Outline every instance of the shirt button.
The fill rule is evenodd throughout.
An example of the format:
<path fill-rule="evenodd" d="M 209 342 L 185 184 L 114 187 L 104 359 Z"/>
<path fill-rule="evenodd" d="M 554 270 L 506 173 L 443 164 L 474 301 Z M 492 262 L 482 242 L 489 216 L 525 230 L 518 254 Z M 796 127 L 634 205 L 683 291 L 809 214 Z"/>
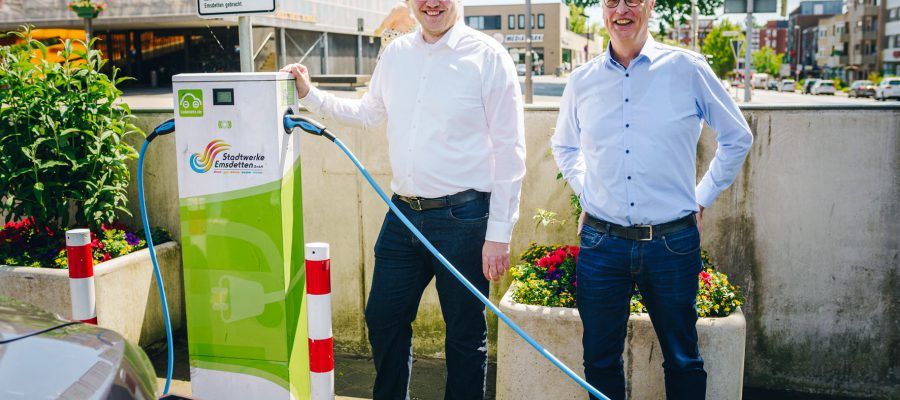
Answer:
<path fill-rule="evenodd" d="M 630 206 L 632 206 L 632 207 L 636 204 L 632 202 L 631 204 L 630 202 Z"/>
<path fill-rule="evenodd" d="M 630 153 L 630 150 L 626 150 L 625 153 L 628 154 Z"/>
<path fill-rule="evenodd" d="M 626 97 L 625 102 L 629 102 L 629 99 L 627 98 Z"/>
<path fill-rule="evenodd" d="M 630 180 L 633 178 L 630 176 L 628 176 L 627 179 Z"/>
<path fill-rule="evenodd" d="M 628 73 L 626 73 L 625 76 L 628 77 L 631 75 Z"/>
<path fill-rule="evenodd" d="M 626 124 L 625 127 L 628 128 L 630 127 L 630 124 Z"/>

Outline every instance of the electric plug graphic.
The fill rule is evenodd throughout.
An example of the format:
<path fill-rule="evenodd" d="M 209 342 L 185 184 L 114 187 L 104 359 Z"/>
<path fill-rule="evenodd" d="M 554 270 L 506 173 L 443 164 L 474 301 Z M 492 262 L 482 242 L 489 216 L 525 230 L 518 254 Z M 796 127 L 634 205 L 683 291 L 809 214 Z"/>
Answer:
<path fill-rule="evenodd" d="M 284 300 L 284 293 L 278 291 L 265 294 L 263 285 L 257 282 L 240 278 L 235 276 L 227 275 L 220 277 L 218 287 L 212 288 L 210 301 L 213 310 L 219 312 L 222 319 L 226 324 L 261 315 L 264 311 L 267 304 Z"/>

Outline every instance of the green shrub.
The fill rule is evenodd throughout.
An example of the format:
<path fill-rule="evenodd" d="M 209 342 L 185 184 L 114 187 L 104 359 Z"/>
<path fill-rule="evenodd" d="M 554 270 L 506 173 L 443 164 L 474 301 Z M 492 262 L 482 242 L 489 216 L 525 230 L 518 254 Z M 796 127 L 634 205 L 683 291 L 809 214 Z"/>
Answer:
<path fill-rule="evenodd" d="M 116 85 L 128 78 L 117 78 L 118 69 L 113 68 L 110 77 L 100 72 L 105 63 L 100 52 L 80 42 L 82 51 L 70 40 L 63 42 L 63 50 L 59 52 L 60 62 L 47 60 L 58 55 L 49 53 L 47 45 L 31 38 L 28 27 L 7 34 L 21 38 L 19 45 L 0 48 L 0 162 L 0 212 L 6 212 L 8 221 L 33 217 L 37 226 L 58 229 L 71 224 L 99 229 L 101 224 L 113 222 L 117 210 L 128 215 L 126 190 L 131 178 L 125 162 L 137 156 L 136 151 L 123 140 L 126 135 L 141 132 L 132 122 L 134 118 L 127 105 L 117 101 L 122 93 Z M 70 209 L 74 211 L 73 221 L 70 217 Z"/>

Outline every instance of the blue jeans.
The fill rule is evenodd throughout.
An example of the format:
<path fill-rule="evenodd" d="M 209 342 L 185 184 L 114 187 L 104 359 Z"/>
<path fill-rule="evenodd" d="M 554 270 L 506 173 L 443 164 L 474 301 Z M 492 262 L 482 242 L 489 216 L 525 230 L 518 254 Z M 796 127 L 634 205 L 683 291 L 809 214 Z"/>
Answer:
<path fill-rule="evenodd" d="M 373 400 L 392 399 L 409 399 L 408 388 L 412 365 L 412 326 L 424 288 L 435 278 L 443 317 L 446 324 L 445 345 L 447 372 L 445 399 L 476 400 L 484 398 L 487 364 L 487 328 L 484 305 L 465 288 L 424 246 L 390 210 L 385 217 L 375 248 L 375 264 L 372 285 L 365 312 L 368 333 L 376 369 L 376 376 L 373 392 Z M 489 282 L 483 277 L 481 254 L 485 239 L 490 199 L 475 200 L 451 207 L 418 212 L 411 209 L 407 203 L 397 200 L 395 195 L 393 202 L 440 252 L 484 295 L 488 296 Z"/>
<path fill-rule="evenodd" d="M 698 287 L 698 275 L 702 266 L 699 252 L 700 242 L 698 228 L 692 227 L 668 234 L 650 241 L 634 241 L 613 236 L 585 224 L 581 237 L 581 246 L 577 266 L 577 279 L 576 302 L 584 328 L 583 342 L 585 375 L 588 382 L 613 400 L 626 399 L 626 386 L 622 357 L 629 313 L 629 303 L 634 283 L 638 286 L 659 340 L 664 358 L 666 399 L 675 400 L 705 399 L 706 376 L 697 343 L 696 322 L 696 298 Z"/>

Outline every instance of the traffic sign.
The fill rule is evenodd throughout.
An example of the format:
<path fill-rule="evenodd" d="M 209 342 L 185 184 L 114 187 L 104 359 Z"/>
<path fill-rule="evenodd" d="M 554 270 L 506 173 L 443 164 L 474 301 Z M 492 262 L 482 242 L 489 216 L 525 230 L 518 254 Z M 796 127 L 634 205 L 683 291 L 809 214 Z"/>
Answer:
<path fill-rule="evenodd" d="M 732 39 L 730 42 L 732 46 L 732 50 L 736 61 L 739 57 L 740 51 L 743 45 L 744 41 L 740 39 Z"/>
<path fill-rule="evenodd" d="M 217 17 L 225 15 L 243 15 L 267 13 L 273 13 L 275 10 L 275 0 L 197 0 L 198 4 L 198 15 L 201 17 Z"/>

